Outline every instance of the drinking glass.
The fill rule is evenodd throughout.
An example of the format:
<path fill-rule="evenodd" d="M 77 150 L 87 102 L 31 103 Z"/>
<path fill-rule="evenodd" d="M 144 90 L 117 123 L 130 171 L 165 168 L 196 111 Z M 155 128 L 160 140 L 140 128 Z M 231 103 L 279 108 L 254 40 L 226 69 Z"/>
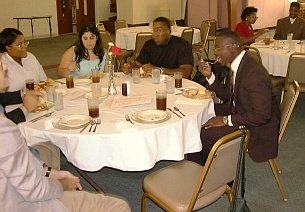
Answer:
<path fill-rule="evenodd" d="M 92 76 L 91 75 L 92 79 L 92 82 L 95 83 L 99 83 L 100 81 L 100 71 L 97 69 L 93 69 L 91 70 Z"/>
<path fill-rule="evenodd" d="M 139 84 L 140 82 L 140 69 L 139 68 L 135 68 L 133 69 L 132 70 L 132 75 L 133 83 L 135 84 Z"/>
<path fill-rule="evenodd" d="M 165 80 L 166 82 L 166 90 L 168 94 L 174 93 L 175 91 L 175 78 L 172 76 L 166 76 Z"/>
<path fill-rule="evenodd" d="M 175 83 L 175 88 L 181 88 L 182 86 L 182 72 L 176 72 L 174 73 Z"/>
<path fill-rule="evenodd" d="M 67 74 L 66 77 L 66 87 L 69 88 L 74 88 L 74 79 L 72 75 L 71 74 Z"/>
<path fill-rule="evenodd" d="M 159 84 L 160 82 L 160 69 L 158 68 L 153 68 L 152 71 L 152 83 L 155 84 Z"/>
<path fill-rule="evenodd" d="M 26 87 L 28 90 L 34 90 L 34 79 L 26 79 L 25 81 Z"/>
<path fill-rule="evenodd" d="M 61 92 L 55 92 L 53 93 L 54 109 L 57 110 L 62 110 L 64 108 L 63 103 L 63 93 Z"/>
<path fill-rule="evenodd" d="M 53 97 L 55 90 L 55 86 L 53 85 L 49 85 L 45 87 L 46 91 L 46 94 L 47 100 L 53 102 Z"/>
<path fill-rule="evenodd" d="M 167 104 L 167 92 L 164 90 L 160 90 L 156 91 L 156 108 L 159 110 L 166 110 Z"/>
<path fill-rule="evenodd" d="M 93 118 L 98 118 L 99 116 L 99 99 L 96 97 L 95 97 L 91 96 L 93 97 L 88 97 L 87 100 L 88 109 L 89 113 L 89 116 Z"/>
<path fill-rule="evenodd" d="M 92 96 L 95 97 L 100 98 L 102 93 L 102 87 L 100 83 L 93 83 L 91 84 Z"/>

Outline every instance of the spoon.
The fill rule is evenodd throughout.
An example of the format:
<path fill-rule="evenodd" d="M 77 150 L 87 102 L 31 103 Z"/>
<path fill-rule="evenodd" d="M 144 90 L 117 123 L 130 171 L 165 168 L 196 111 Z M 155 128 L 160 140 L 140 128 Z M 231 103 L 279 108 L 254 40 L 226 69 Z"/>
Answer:
<path fill-rule="evenodd" d="M 179 109 L 180 108 L 174 107 L 174 110 L 179 112 L 179 113 L 184 116 L 186 115 L 182 113 Z"/>
<path fill-rule="evenodd" d="M 48 113 L 44 115 L 43 115 L 31 120 L 30 122 L 34 123 L 35 122 L 43 118 L 51 116 L 54 111 L 49 113 Z"/>
<path fill-rule="evenodd" d="M 91 125 L 89 129 L 89 131 L 90 133 L 93 126 L 96 122 L 97 121 L 93 120 L 91 121 Z"/>
<path fill-rule="evenodd" d="M 97 119 L 96 122 L 95 128 L 94 128 L 93 132 L 95 132 L 97 127 L 97 125 L 101 124 L 101 119 Z"/>

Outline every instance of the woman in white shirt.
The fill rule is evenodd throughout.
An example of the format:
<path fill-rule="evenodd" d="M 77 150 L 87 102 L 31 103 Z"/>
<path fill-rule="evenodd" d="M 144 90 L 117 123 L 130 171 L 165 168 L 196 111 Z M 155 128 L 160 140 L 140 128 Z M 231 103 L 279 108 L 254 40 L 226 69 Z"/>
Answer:
<path fill-rule="evenodd" d="M 23 34 L 19 30 L 12 28 L 5 28 L 0 34 L 0 52 L 4 54 L 2 54 L 2 62 L 8 65 L 8 77 L 10 84 L 8 91 L 16 91 L 25 88 L 25 79 L 34 79 L 34 84 L 38 83 L 47 79 L 47 77 L 41 65 L 38 61 L 35 56 L 27 51 L 27 48 L 29 44 L 29 41 L 26 41 Z"/>

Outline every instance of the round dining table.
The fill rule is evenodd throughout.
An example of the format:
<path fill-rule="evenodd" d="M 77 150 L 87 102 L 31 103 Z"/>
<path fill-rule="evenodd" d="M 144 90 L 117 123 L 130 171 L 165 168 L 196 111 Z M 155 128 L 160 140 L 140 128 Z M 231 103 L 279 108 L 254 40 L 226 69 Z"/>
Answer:
<path fill-rule="evenodd" d="M 265 45 L 263 41 L 256 42 L 250 45 L 253 47 L 257 48 L 259 51 L 261 56 L 262 62 L 262 63 L 271 75 L 275 76 L 286 77 L 286 76 L 288 65 L 290 55 L 295 52 L 300 52 L 300 46 L 299 41 L 295 40 L 291 41 L 294 43 L 294 50 L 289 50 L 289 46 L 287 41 L 285 40 L 280 40 L 279 43 L 279 49 L 277 50 L 274 49 L 274 40 L 269 44 L 271 45 Z"/>
<path fill-rule="evenodd" d="M 116 32 L 116 46 L 117 46 L 123 49 L 131 50 L 135 50 L 136 37 L 137 33 L 144 32 L 150 32 L 154 31 L 148 26 L 139 26 L 137 27 L 130 27 L 118 29 Z M 200 30 L 196 28 L 193 28 L 194 30 L 193 38 L 192 43 L 198 43 L 201 41 L 201 37 Z M 190 27 L 185 27 L 177 26 L 177 30 L 173 31 L 172 29 L 171 34 L 175 36 L 181 37 L 182 33 L 183 30 L 188 28 Z"/>
<path fill-rule="evenodd" d="M 88 132 L 89 126 L 82 132 L 78 129 L 63 129 L 54 127 L 57 120 L 72 115 L 89 115 L 88 110 L 86 97 L 91 90 L 90 82 L 78 84 L 75 78 L 75 88 L 67 89 L 64 83 L 56 89 L 64 94 L 64 110 L 58 110 L 51 109 L 37 113 L 30 113 L 27 117 L 27 121 L 18 125 L 22 134 L 26 139 L 29 145 L 33 145 L 40 142 L 49 141 L 59 147 L 69 162 L 78 168 L 87 171 L 97 171 L 105 167 L 110 167 L 125 171 L 137 171 L 150 170 L 159 160 L 172 160 L 176 161 L 183 160 L 185 154 L 200 151 L 202 147 L 200 137 L 201 125 L 215 115 L 214 110 L 214 104 L 212 98 L 200 100 L 187 98 L 180 94 L 183 91 L 176 89 L 174 94 L 167 94 L 167 108 L 173 109 L 174 113 L 167 109 L 169 119 L 160 123 L 142 123 L 132 119 L 133 124 L 125 120 L 125 114 L 132 118 L 135 113 L 156 108 L 155 94 L 157 90 L 166 90 L 166 85 L 163 80 L 158 84 L 152 84 L 152 78 L 141 78 L 140 84 L 133 84 L 131 76 L 120 73 L 116 73 L 115 82 L 118 93 L 115 95 L 107 95 L 102 98 L 99 107 L 99 117 L 102 123 L 97 126 L 96 132 Z M 188 89 L 191 87 L 198 88 L 202 86 L 188 79 L 183 79 L 183 88 Z M 121 96 L 121 85 L 126 82 L 130 85 L 130 89 L 129 96 Z M 107 89 L 110 75 L 106 73 L 101 80 L 103 91 L 107 93 Z M 42 118 L 34 123 L 30 120 L 53 111 L 51 116 Z M 117 127 L 121 124 L 131 127 L 130 130 Z M 175 107 L 179 108 L 180 112 L 174 110 Z"/>

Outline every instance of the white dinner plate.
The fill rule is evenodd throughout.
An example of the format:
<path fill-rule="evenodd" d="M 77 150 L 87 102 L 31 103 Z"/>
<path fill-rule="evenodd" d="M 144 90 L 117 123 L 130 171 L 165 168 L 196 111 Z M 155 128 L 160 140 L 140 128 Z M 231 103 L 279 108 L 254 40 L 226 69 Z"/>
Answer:
<path fill-rule="evenodd" d="M 91 117 L 87 115 L 69 115 L 61 118 L 58 123 L 63 126 L 68 127 L 72 127 L 70 128 L 77 127 L 85 125 L 91 121 Z"/>
<path fill-rule="evenodd" d="M 90 79 L 78 79 L 74 78 L 74 85 L 86 85 L 91 83 L 93 81 Z"/>
<path fill-rule="evenodd" d="M 156 110 L 152 109 L 153 110 L 147 110 L 143 111 L 138 114 L 138 118 L 143 121 L 150 122 L 154 122 L 163 120 L 167 118 L 167 113 L 164 111 L 160 110 Z"/>

